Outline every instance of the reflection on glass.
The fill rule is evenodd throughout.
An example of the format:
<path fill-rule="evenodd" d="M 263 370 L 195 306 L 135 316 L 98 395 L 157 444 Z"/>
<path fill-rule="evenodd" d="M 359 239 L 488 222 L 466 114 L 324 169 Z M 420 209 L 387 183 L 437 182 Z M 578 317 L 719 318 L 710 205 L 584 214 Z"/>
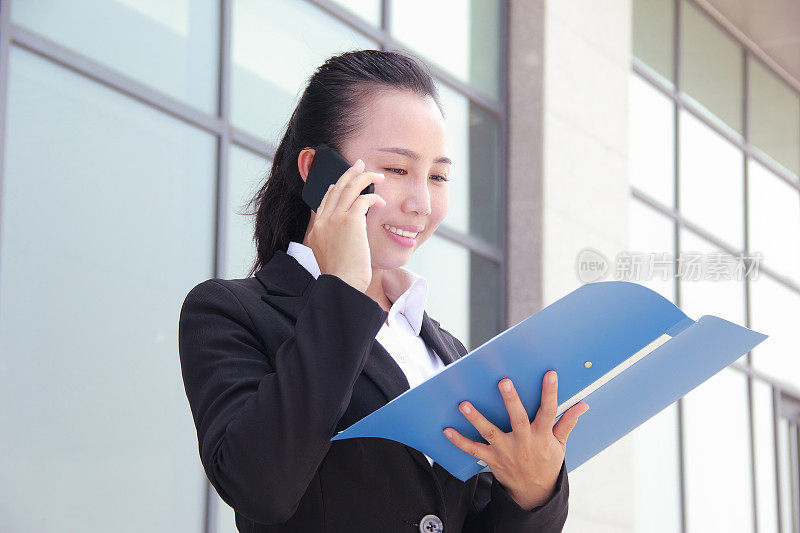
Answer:
<path fill-rule="evenodd" d="M 753 349 L 753 363 L 754 367 L 796 387 L 800 387 L 800 344 L 798 336 L 797 318 L 800 314 L 800 295 L 778 283 L 768 276 L 761 274 L 758 279 L 750 282 L 752 328 L 770 336 Z"/>
<path fill-rule="evenodd" d="M 648 254 L 643 275 L 631 280 L 655 291 L 669 300 L 675 303 L 674 232 L 674 224 L 671 220 L 640 201 L 632 197 L 630 201 L 629 218 L 629 253 L 634 254 Z"/>
<path fill-rule="evenodd" d="M 219 3 L 213 0 L 198 0 L 174 2 L 157 2 L 145 0 L 73 0 L 66 2 L 55 0 L 24 1 L 11 1 L 11 17 L 14 22 L 93 60 L 207 113 L 217 114 L 217 82 L 219 39 Z"/>
<path fill-rule="evenodd" d="M 741 46 L 718 26 L 697 6 L 689 0 L 682 0 L 681 62 L 682 90 L 723 123 L 736 132 L 742 134 L 743 66 Z"/>
<path fill-rule="evenodd" d="M 3 370 L 0 374 L 0 422 L 4 435 L 0 477 L 7 488 L 0 501 L 3 530 L 48 532 L 109 530 L 166 532 L 202 530 L 205 476 L 199 459 L 195 428 L 181 380 L 177 343 L 177 324 L 182 302 L 191 287 L 213 275 L 216 138 L 21 49 L 10 48 L 6 151 L 0 244 L 0 348 Z"/>
<path fill-rule="evenodd" d="M 773 403 L 771 386 L 755 378 L 752 383 L 753 402 L 754 441 L 756 476 L 756 490 L 758 531 L 779 531 L 776 504 L 777 500 L 775 466 L 775 448 L 773 418 Z"/>
<path fill-rule="evenodd" d="M 697 320 L 704 315 L 713 315 L 743 326 L 746 322 L 745 311 L 745 283 L 743 274 L 738 274 L 728 258 L 737 258 L 724 252 L 687 230 L 683 229 L 680 232 L 680 251 L 682 255 L 679 259 L 680 284 L 679 284 L 681 308 L 691 319 Z M 748 354 L 744 354 L 736 361 L 742 364 L 746 364 Z M 700 265 L 699 270 L 695 270 L 696 265 Z M 742 278 L 737 280 L 737 275 Z"/>
<path fill-rule="evenodd" d="M 633 72 L 629 79 L 629 169 L 631 185 L 668 207 L 674 208 L 674 105 L 671 100 Z"/>
<path fill-rule="evenodd" d="M 743 249 L 743 156 L 740 150 L 713 131 L 686 111 L 681 111 L 680 119 L 679 204 L 681 213 L 688 219 L 728 244 L 734 249 L 739 250 Z"/>
<path fill-rule="evenodd" d="M 500 25 L 501 5 L 499 0 L 451 0 L 432 2 L 425 0 L 405 0 L 391 2 L 390 30 L 394 36 L 423 57 L 493 98 L 500 99 L 501 78 L 500 71 Z"/>
<path fill-rule="evenodd" d="M 749 130 L 751 143 L 766 153 L 797 177 L 800 172 L 800 113 L 800 96 L 759 61 L 748 55 L 749 67 L 749 107 L 750 117 Z"/>
<path fill-rule="evenodd" d="M 730 368 L 725 368 L 685 395 L 683 414 L 686 505 L 685 513 L 688 531 L 695 532 L 725 531 L 730 532 L 750 532 L 753 528 L 753 509 L 748 411 L 745 375 Z"/>
<path fill-rule="evenodd" d="M 463 96 L 436 81 L 445 114 L 446 130 L 453 164 L 448 185 L 450 197 L 448 214 L 443 223 L 459 231 L 477 236 L 493 244 L 499 244 L 501 218 L 499 206 L 500 182 L 502 178 L 500 160 L 500 127 L 497 120 Z"/>
<path fill-rule="evenodd" d="M 256 258 L 256 251 L 254 239 L 254 229 L 255 217 L 242 214 L 250 209 L 247 204 L 263 183 L 270 170 L 272 162 L 259 155 L 232 144 L 229 153 L 229 171 L 227 193 L 227 202 L 225 226 L 225 261 L 223 278 L 241 278 L 247 275 Z"/>
<path fill-rule="evenodd" d="M 760 252 L 763 256 L 763 264 L 783 275 L 800 282 L 800 196 L 796 190 L 753 159 L 749 159 L 748 190 L 748 227 L 749 249 L 751 253 Z"/>
<path fill-rule="evenodd" d="M 470 323 L 471 312 L 470 307 L 471 298 L 470 293 L 471 282 L 470 275 L 470 252 L 465 248 L 434 234 L 411 256 L 405 267 L 427 279 L 428 283 L 428 292 L 425 310 L 430 317 L 437 320 L 443 328 L 459 339 L 468 350 L 471 346 Z"/>
<path fill-rule="evenodd" d="M 311 4 L 294 0 L 235 0 L 232 10 L 232 24 L 231 119 L 234 125 L 276 145 L 283 134 L 310 75 L 329 57 L 349 50 L 377 48 L 377 44 Z"/>
<path fill-rule="evenodd" d="M 675 533 L 680 531 L 681 525 L 680 503 L 679 452 L 677 433 L 678 418 L 676 404 L 673 403 L 637 428 L 630 434 L 633 441 L 633 477 L 634 481 L 633 500 L 634 531 L 652 533 Z"/>
<path fill-rule="evenodd" d="M 674 55 L 673 35 L 674 31 L 674 2 L 662 0 L 633 0 L 633 36 L 632 43 L 634 55 L 659 75 L 670 83 L 674 81 L 673 69 Z"/>
<path fill-rule="evenodd" d="M 336 3 L 346 8 L 358 17 L 362 18 L 376 27 L 380 27 L 381 23 L 381 0 L 332 0 Z"/>
<path fill-rule="evenodd" d="M 500 285 L 501 279 L 500 269 L 498 264 L 474 253 L 470 253 L 470 343 L 464 346 L 470 350 L 479 346 L 505 329 L 504 325 L 500 323 L 501 313 L 501 289 Z"/>

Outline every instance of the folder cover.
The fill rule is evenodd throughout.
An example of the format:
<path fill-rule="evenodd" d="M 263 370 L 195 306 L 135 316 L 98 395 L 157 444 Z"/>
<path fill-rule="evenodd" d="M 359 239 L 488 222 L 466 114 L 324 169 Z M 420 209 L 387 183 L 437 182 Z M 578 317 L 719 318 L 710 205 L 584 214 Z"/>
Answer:
<path fill-rule="evenodd" d="M 565 463 L 569 473 L 751 350 L 768 336 L 708 314 L 694 321 L 667 299 L 642 285 L 625 281 L 599 281 L 582 286 L 491 339 L 426 380 L 334 436 L 331 440 L 365 437 L 385 438 L 403 443 L 429 456 L 462 482 L 482 471 L 491 471 L 487 465 L 453 445 L 441 431 L 451 426 L 471 440 L 487 443 L 458 409 L 458 403 L 468 399 L 485 417 L 504 432 L 511 431 L 508 414 L 498 388 L 499 380 L 510 377 L 532 422 L 541 402 L 541 386 L 544 374 L 553 368 L 558 374 L 558 409 L 556 419 L 581 400 L 591 408 L 579 418 L 567 441 Z"/>

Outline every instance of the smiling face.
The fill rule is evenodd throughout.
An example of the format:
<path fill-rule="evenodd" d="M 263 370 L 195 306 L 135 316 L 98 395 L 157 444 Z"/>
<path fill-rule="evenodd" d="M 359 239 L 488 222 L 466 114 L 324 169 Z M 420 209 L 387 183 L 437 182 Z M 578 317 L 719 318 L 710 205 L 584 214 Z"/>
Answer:
<path fill-rule="evenodd" d="M 374 97 L 368 105 L 365 124 L 357 134 L 343 143 L 341 153 L 349 161 L 353 162 L 360 158 L 365 162 L 365 171 L 384 173 L 386 179 L 375 184 L 375 192 L 385 200 L 386 206 L 372 205 L 366 217 L 367 234 L 373 269 L 391 269 L 406 264 L 413 252 L 433 234 L 446 215 L 449 207 L 448 181 L 451 173 L 444 119 L 433 99 L 409 92 L 389 91 Z M 385 225 L 401 229 L 414 227 L 421 228 L 415 238 L 399 237 L 387 230 Z"/>

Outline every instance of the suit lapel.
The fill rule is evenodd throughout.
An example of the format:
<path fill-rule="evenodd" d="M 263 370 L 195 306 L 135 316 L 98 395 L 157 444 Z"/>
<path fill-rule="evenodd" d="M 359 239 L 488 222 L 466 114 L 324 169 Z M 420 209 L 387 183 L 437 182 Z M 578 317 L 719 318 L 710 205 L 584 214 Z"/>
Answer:
<path fill-rule="evenodd" d="M 306 303 L 316 280 L 295 258 L 281 250 L 277 250 L 270 261 L 254 274 L 264 286 L 268 294 L 260 296 L 263 300 L 279 310 L 294 322 Z M 401 368 L 381 344 L 375 340 L 362 372 L 382 391 L 387 403 L 410 388 L 406 377 Z M 423 311 L 423 318 L 420 332 L 420 336 L 427 346 L 433 349 L 446 366 L 455 361 L 459 356 L 445 341 L 438 322 L 428 316 L 427 312 Z M 406 446 L 406 448 L 417 463 L 430 472 L 431 466 L 423 454 L 416 449 Z"/>

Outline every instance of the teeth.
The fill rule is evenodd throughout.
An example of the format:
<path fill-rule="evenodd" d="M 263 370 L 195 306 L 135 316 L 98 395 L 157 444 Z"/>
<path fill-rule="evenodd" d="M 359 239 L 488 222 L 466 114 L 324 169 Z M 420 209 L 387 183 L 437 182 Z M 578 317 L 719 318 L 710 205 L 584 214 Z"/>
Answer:
<path fill-rule="evenodd" d="M 418 234 L 418 232 L 411 232 L 397 229 L 397 228 L 384 224 L 383 227 L 390 231 L 399 235 L 411 238 L 415 238 Z"/>

